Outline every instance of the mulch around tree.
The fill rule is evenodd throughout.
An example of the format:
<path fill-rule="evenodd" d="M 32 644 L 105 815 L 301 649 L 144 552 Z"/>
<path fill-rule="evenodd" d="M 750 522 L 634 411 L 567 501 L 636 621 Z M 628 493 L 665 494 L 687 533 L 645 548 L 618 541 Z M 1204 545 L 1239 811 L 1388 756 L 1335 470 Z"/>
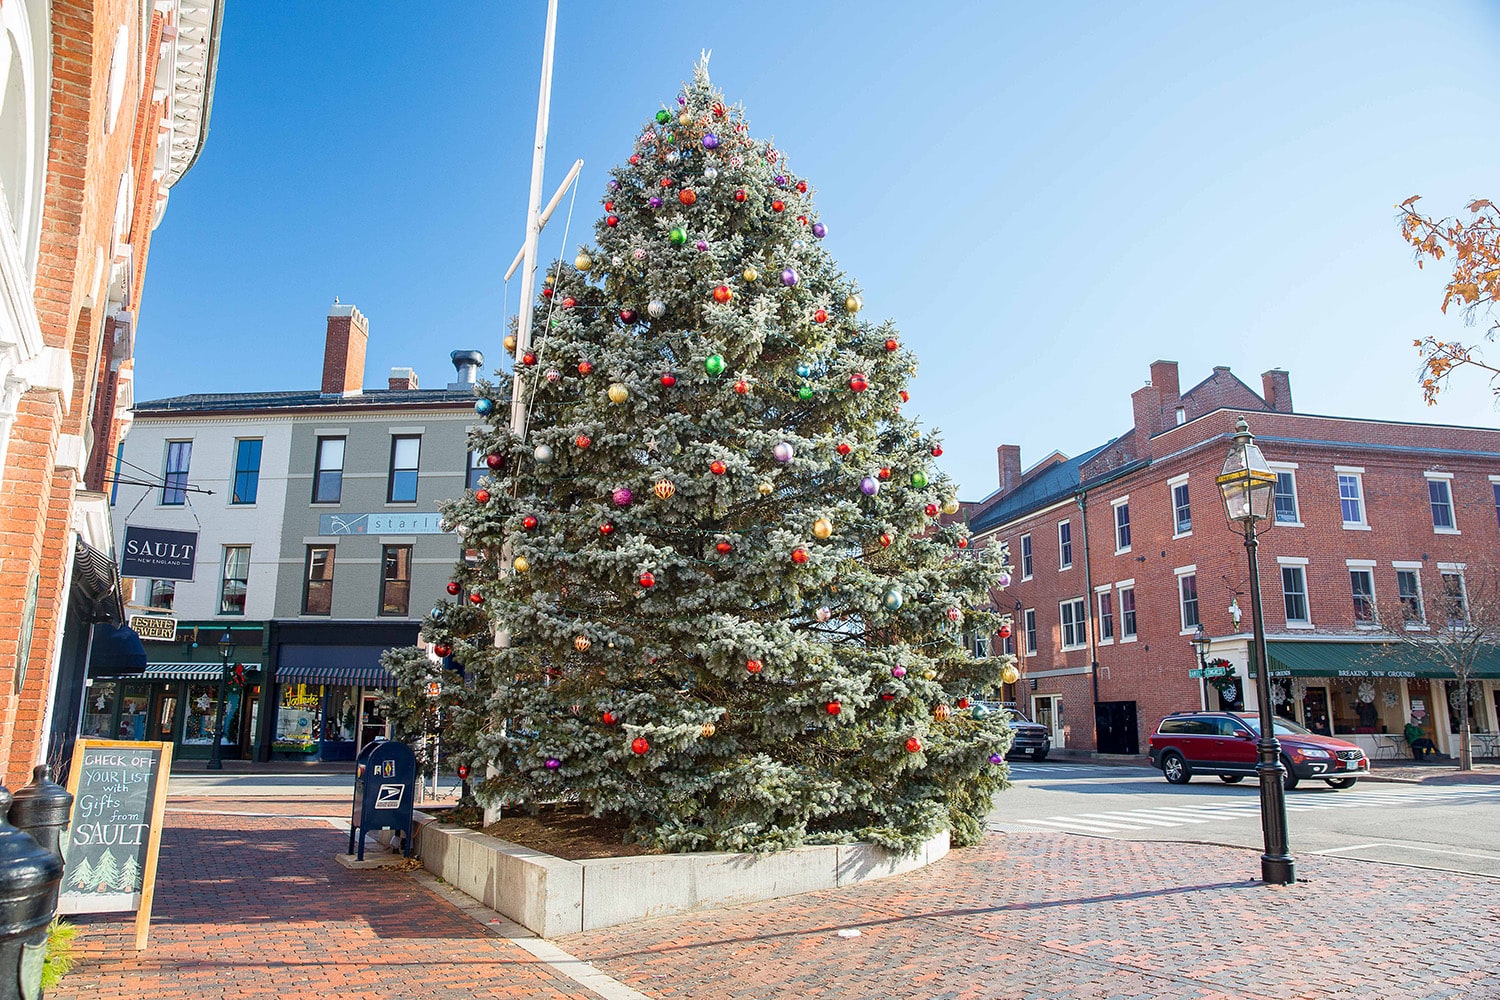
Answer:
<path fill-rule="evenodd" d="M 555 804 L 541 806 L 536 817 L 520 812 L 506 815 L 483 829 L 484 834 L 571 861 L 599 858 L 638 856 L 662 853 L 657 849 L 628 841 L 628 825 L 623 819 L 594 817 L 585 807 L 575 804 Z"/>

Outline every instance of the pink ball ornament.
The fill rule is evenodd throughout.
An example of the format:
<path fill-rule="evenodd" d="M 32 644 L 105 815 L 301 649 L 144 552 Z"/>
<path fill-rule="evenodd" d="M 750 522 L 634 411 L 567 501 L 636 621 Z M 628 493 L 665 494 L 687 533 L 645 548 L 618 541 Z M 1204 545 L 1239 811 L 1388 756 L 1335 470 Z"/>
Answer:
<path fill-rule="evenodd" d="M 557 770 L 561 765 L 561 761 L 555 758 L 549 758 L 545 763 L 546 768 L 550 770 Z"/>
<path fill-rule="evenodd" d="M 898 679 L 903 678 L 907 673 L 905 666 L 897 665 L 892 668 L 890 672 L 893 677 Z"/>
<path fill-rule="evenodd" d="M 996 753 L 989 756 L 990 763 L 996 765 L 1002 763 L 1003 759 L 1001 755 Z"/>
<path fill-rule="evenodd" d="M 957 622 L 962 618 L 962 613 L 960 609 L 956 607 L 950 607 L 945 612 L 947 619 L 951 622 Z"/>
<path fill-rule="evenodd" d="M 773 451 L 773 456 L 778 462 L 787 463 L 791 461 L 795 454 L 793 446 L 789 443 L 783 441 L 774 446 Z"/>
<path fill-rule="evenodd" d="M 622 486 L 614 490 L 612 494 L 612 499 L 615 506 L 623 508 L 629 506 L 632 502 L 634 498 L 633 492 L 630 488 Z"/>
<path fill-rule="evenodd" d="M 1005 588 L 1009 587 L 1012 581 L 1011 574 L 1003 571 L 997 576 L 997 583 L 1001 588 Z"/>

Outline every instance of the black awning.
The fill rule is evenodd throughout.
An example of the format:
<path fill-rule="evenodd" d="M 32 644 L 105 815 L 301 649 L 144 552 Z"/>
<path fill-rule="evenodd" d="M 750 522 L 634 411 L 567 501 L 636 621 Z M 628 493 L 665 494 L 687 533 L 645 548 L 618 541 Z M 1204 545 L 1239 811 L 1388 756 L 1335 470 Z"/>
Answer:
<path fill-rule="evenodd" d="M 80 538 L 76 541 L 71 587 L 73 597 L 82 619 L 91 624 L 104 622 L 119 623 L 124 620 L 122 600 L 120 591 L 118 570 L 112 559 Z"/>
<path fill-rule="evenodd" d="M 283 666 L 278 669 L 277 680 L 283 684 L 294 683 L 392 688 L 396 686 L 394 676 L 382 665 L 361 665 Z"/>
<path fill-rule="evenodd" d="M 139 673 L 147 668 L 148 660 L 142 641 L 134 630 L 125 625 L 115 626 L 105 623 L 99 623 L 94 626 L 89 658 L 88 675 L 92 677 L 109 677 Z"/>

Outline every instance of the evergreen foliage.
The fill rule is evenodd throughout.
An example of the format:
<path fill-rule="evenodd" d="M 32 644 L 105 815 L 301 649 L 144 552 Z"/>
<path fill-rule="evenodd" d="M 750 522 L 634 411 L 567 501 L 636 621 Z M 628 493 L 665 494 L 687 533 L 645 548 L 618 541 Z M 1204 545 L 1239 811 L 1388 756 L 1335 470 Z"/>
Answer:
<path fill-rule="evenodd" d="M 993 633 L 1005 619 L 990 610 L 990 591 L 1008 582 L 1001 547 L 969 548 L 966 527 L 940 517 L 957 510 L 952 484 L 932 467 L 939 439 L 902 410 L 917 362 L 890 324 L 862 320 L 860 291 L 830 257 L 810 188 L 772 144 L 751 138 L 741 108 L 727 106 L 700 63 L 690 84 L 644 128 L 627 163 L 614 169 L 593 244 L 551 270 L 540 304 L 537 344 L 516 361 L 520 379 L 502 373 L 475 407 L 489 418 L 473 439 L 495 471 L 443 510 L 468 549 L 455 574 L 460 596 L 435 608 L 423 632 L 464 664 L 475 702 L 471 766 L 495 768 L 478 794 L 511 805 L 570 799 L 627 819 L 639 840 L 671 850 L 774 850 L 811 842 L 871 841 L 908 852 L 945 827 L 959 844 L 977 841 L 994 793 L 1004 784 L 1005 720 L 964 709 L 966 697 L 995 690 L 1009 657 L 972 658 L 966 637 Z M 513 383 L 526 399 L 531 423 L 524 441 L 511 434 L 507 419 Z"/>
<path fill-rule="evenodd" d="M 463 676 L 447 664 L 434 661 L 421 647 L 402 647 L 385 650 L 380 661 L 393 676 L 396 686 L 381 693 L 378 709 L 391 724 L 393 738 L 408 745 L 414 753 L 419 774 L 430 774 L 436 762 L 435 739 L 441 733 L 444 744 L 443 756 L 449 757 L 466 743 L 452 741 L 452 737 L 465 731 L 469 724 L 469 699 Z M 429 687 L 433 683 L 440 685 L 435 698 Z"/>

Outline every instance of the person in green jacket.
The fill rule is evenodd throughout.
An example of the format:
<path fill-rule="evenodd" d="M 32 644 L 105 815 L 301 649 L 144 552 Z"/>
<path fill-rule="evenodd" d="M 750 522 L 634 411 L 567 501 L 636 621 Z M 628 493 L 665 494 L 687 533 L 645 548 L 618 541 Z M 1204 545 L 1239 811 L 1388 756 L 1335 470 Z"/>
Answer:
<path fill-rule="evenodd" d="M 1425 732 L 1414 717 L 1404 726 L 1404 736 L 1410 747 L 1414 759 L 1419 761 L 1424 759 L 1428 754 L 1437 755 L 1437 749 L 1432 740 L 1426 736 Z"/>

